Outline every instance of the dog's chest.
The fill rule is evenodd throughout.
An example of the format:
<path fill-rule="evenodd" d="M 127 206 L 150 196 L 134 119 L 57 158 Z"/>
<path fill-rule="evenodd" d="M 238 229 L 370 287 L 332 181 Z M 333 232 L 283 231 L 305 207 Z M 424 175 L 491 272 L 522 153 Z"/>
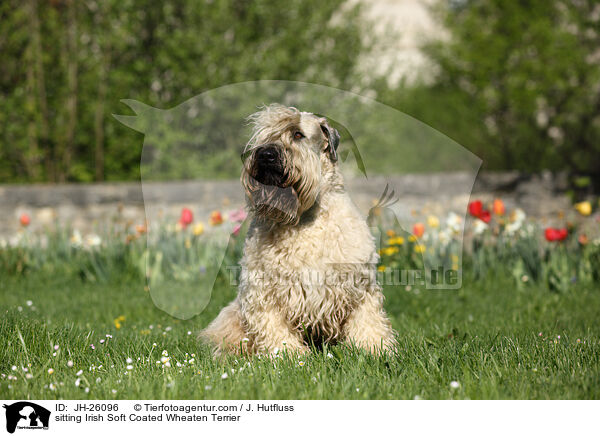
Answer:
<path fill-rule="evenodd" d="M 368 286 L 361 284 L 359 276 L 372 270 L 376 257 L 373 239 L 366 224 L 357 211 L 348 208 L 345 202 L 318 216 L 309 224 L 285 228 L 270 232 L 257 232 L 249 237 L 246 246 L 243 264 L 254 277 L 261 276 L 261 281 L 255 282 L 254 291 L 260 293 L 264 299 L 275 299 L 279 306 L 286 306 L 290 317 L 308 324 L 319 323 L 324 319 L 329 319 L 336 313 L 342 313 L 362 297 Z"/>

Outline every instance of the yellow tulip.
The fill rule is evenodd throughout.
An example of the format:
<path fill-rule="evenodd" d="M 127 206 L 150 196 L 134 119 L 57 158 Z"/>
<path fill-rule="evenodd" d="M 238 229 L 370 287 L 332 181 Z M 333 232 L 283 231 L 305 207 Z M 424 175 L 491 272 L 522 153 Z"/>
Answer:
<path fill-rule="evenodd" d="M 576 203 L 574 207 L 581 215 L 585 216 L 589 216 L 592 212 L 592 207 L 590 202 L 588 201 L 584 201 L 582 202 Z"/>
<path fill-rule="evenodd" d="M 426 249 L 425 245 L 420 244 L 416 244 L 414 247 L 415 254 L 416 253 L 423 253 L 427 250 Z"/>
<path fill-rule="evenodd" d="M 200 222 L 198 222 L 193 228 L 193 234 L 196 236 L 202 235 L 204 231 L 204 227 L 202 223 Z"/>
<path fill-rule="evenodd" d="M 429 215 L 427 218 L 427 225 L 432 228 L 436 228 L 439 227 L 440 223 L 438 218 L 437 217 L 433 215 Z"/>

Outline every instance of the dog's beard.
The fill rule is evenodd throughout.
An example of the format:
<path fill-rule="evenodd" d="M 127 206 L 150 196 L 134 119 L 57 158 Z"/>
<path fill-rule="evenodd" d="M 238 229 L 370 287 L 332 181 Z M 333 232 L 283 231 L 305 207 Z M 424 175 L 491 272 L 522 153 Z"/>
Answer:
<path fill-rule="evenodd" d="M 300 204 L 297 193 L 292 186 L 284 186 L 268 185 L 260 182 L 246 172 L 243 181 L 249 203 L 255 215 L 264 219 L 278 223 L 285 224 L 294 224 L 298 222 L 299 218 L 299 208 Z"/>
<path fill-rule="evenodd" d="M 280 160 L 269 165 L 257 162 L 255 153 L 245 163 L 242 175 L 242 183 L 245 189 L 250 208 L 257 217 L 275 223 L 290 225 L 297 225 L 303 213 L 313 205 L 318 195 L 318 180 L 308 176 L 320 174 L 319 170 L 310 166 L 319 163 L 310 154 L 295 157 L 303 163 L 303 170 L 292 165 L 293 157 L 282 155 Z"/>

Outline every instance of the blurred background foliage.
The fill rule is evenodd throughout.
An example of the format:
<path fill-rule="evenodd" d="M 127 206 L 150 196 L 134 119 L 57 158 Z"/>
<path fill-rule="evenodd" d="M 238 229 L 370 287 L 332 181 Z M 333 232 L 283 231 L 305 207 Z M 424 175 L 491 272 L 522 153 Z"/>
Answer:
<path fill-rule="evenodd" d="M 441 131 L 482 158 L 486 169 L 514 169 L 531 172 L 547 169 L 600 179 L 600 4 L 591 0 L 528 0 L 514 3 L 500 0 L 461 0 L 433 2 L 432 12 L 444 30 L 444 38 L 423 39 L 422 48 L 430 62 L 420 81 L 390 83 L 387 74 L 361 71 L 360 59 L 385 41 L 374 40 L 373 25 L 362 13 L 362 5 L 357 1 L 275 0 L 165 0 L 159 3 L 143 0 L 7 0 L 0 2 L 0 182 L 85 182 L 109 180 L 139 180 L 143 136 L 112 119 L 111 114 L 127 112 L 119 99 L 132 98 L 167 110 L 204 91 L 231 83 L 262 79 L 279 79 L 312 82 L 366 94 L 407 113 Z M 241 145 L 235 144 L 208 160 L 202 174 L 208 177 L 236 177 Z"/>

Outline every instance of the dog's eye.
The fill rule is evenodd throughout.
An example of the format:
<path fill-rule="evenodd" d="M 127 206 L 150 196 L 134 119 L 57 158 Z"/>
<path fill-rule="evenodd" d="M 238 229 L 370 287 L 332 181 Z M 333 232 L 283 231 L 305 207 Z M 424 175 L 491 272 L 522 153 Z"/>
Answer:
<path fill-rule="evenodd" d="M 300 131 L 295 131 L 293 134 L 294 139 L 299 140 L 305 137 Z"/>

